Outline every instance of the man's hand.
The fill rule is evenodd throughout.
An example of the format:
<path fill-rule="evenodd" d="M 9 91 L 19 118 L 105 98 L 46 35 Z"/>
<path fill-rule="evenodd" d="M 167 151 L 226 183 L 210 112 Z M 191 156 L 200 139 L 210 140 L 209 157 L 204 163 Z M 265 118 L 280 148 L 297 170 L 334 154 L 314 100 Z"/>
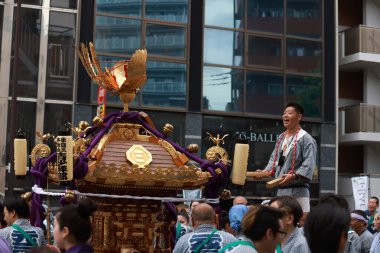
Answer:
<path fill-rule="evenodd" d="M 290 183 L 295 180 L 294 179 L 294 178 L 293 174 L 284 174 L 282 175 L 283 181 L 278 185 L 285 185 Z"/>
<path fill-rule="evenodd" d="M 246 175 L 247 177 L 251 177 L 255 179 L 261 179 L 265 177 L 270 177 L 271 175 L 270 171 L 266 170 L 261 170 L 259 169 L 253 172 L 247 172 Z"/>

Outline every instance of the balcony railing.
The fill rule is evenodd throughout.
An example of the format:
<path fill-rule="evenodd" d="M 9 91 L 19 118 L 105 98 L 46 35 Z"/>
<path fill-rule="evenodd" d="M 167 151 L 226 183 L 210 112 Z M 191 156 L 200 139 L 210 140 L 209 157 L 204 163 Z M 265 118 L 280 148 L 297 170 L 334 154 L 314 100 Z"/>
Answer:
<path fill-rule="evenodd" d="M 343 57 L 349 55 L 361 52 L 363 53 L 380 54 L 380 28 L 376 28 L 360 25 L 341 32 L 340 33 L 342 41 L 342 51 Z"/>
<path fill-rule="evenodd" d="M 374 105 L 364 104 L 360 103 L 362 104 L 342 108 L 343 117 L 342 119 L 344 124 L 344 128 L 342 130 L 342 134 L 354 133 L 359 132 L 376 133 L 380 133 L 380 105 Z"/>

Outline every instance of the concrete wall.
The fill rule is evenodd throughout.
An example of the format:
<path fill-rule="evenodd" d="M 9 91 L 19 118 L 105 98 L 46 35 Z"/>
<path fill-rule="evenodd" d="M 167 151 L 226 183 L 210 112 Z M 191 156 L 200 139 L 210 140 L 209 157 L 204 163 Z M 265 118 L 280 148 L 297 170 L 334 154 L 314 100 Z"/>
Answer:
<path fill-rule="evenodd" d="M 374 68 L 368 69 L 364 71 L 364 83 L 363 88 L 364 86 L 363 97 L 364 103 L 367 103 L 373 105 L 380 105 L 380 67 L 376 67 Z"/>
<path fill-rule="evenodd" d="M 380 27 L 380 15 L 379 17 L 380 10 L 380 6 L 372 0 L 364 0 L 363 3 L 364 7 L 363 8 L 363 24 L 368 26 L 375 27 Z"/>

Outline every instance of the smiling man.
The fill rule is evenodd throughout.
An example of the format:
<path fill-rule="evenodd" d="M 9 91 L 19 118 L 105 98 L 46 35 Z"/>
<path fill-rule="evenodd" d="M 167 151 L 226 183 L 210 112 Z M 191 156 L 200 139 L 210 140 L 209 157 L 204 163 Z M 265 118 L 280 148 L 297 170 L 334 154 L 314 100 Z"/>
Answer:
<path fill-rule="evenodd" d="M 373 234 L 374 234 L 378 231 L 374 228 L 374 217 L 377 212 L 377 210 L 379 207 L 379 200 L 376 196 L 372 196 L 368 201 L 368 208 L 365 212 L 367 216 L 368 220 L 368 225 L 367 229 Z"/>
<path fill-rule="evenodd" d="M 309 188 L 313 173 L 313 170 L 316 165 L 316 161 L 317 147 L 316 142 L 311 135 L 301 128 L 300 123 L 303 117 L 304 113 L 303 107 L 297 103 L 288 103 L 285 107 L 284 112 L 282 117 L 284 126 L 286 129 L 280 136 L 272 153 L 268 164 L 265 169 L 268 173 L 276 178 L 283 177 L 283 181 L 280 184 L 277 192 L 277 196 L 294 196 L 300 204 L 304 213 L 303 220 L 310 211 L 310 195 Z"/>

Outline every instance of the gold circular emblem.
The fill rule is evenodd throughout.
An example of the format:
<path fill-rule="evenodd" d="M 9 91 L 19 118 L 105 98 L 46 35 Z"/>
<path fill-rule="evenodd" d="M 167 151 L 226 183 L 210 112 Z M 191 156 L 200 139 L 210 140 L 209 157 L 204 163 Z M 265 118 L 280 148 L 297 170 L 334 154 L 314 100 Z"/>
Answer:
<path fill-rule="evenodd" d="M 207 160 L 212 162 L 217 160 L 220 159 L 224 161 L 227 161 L 228 159 L 228 154 L 225 149 L 219 146 L 214 146 L 210 148 L 206 151 L 206 158 Z"/>
<path fill-rule="evenodd" d="M 129 140 L 133 138 L 134 137 L 134 133 L 132 129 L 127 128 L 123 133 L 123 134 L 125 138 L 125 139 Z"/>
<path fill-rule="evenodd" d="M 40 158 L 44 158 L 49 156 L 51 152 L 51 150 L 49 146 L 45 144 L 37 144 L 32 150 L 31 154 L 30 155 L 32 165 L 35 166 L 36 160 Z"/>
<path fill-rule="evenodd" d="M 139 168 L 143 168 L 147 165 L 149 165 L 152 161 L 152 156 L 150 152 L 141 145 L 133 145 L 126 153 L 127 160 L 133 164 L 131 165 L 135 165 L 139 167 Z"/>

